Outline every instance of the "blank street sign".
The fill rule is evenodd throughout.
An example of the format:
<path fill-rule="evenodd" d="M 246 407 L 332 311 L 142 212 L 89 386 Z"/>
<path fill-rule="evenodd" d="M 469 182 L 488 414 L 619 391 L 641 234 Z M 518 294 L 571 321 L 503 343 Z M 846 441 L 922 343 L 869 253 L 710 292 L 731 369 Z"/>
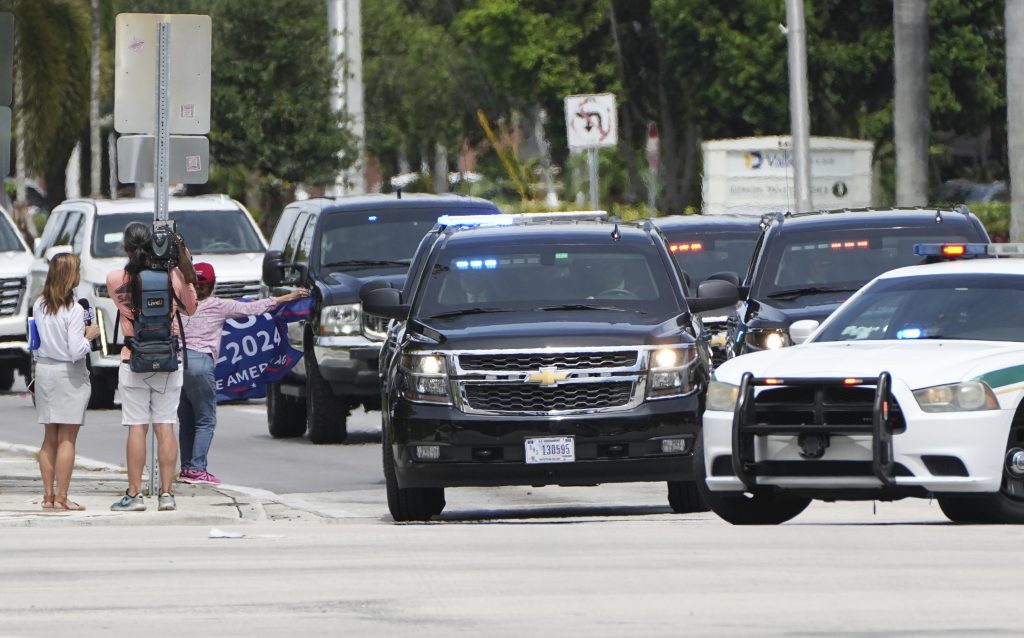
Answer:
<path fill-rule="evenodd" d="M 156 133 L 156 115 L 158 40 L 158 24 L 163 21 L 171 23 L 169 62 L 170 70 L 170 105 L 169 134 L 204 135 L 210 131 L 210 71 L 212 42 L 210 17 L 206 15 L 176 14 L 119 14 L 116 19 L 114 125 L 119 133 Z"/>
<path fill-rule="evenodd" d="M 199 184 L 208 182 L 209 172 L 209 142 L 205 136 L 185 136 L 171 135 L 170 146 L 169 183 Z M 118 180 L 123 183 L 139 183 L 154 182 L 155 135 L 130 135 L 117 138 L 117 162 Z"/>

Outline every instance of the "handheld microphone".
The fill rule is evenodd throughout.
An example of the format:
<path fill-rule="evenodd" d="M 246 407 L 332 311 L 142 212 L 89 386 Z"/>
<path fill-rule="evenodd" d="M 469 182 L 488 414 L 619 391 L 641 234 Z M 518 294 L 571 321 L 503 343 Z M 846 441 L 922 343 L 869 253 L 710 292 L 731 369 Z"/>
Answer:
<path fill-rule="evenodd" d="M 78 303 L 85 310 L 85 326 L 91 326 L 95 317 L 94 313 L 88 300 L 84 298 L 79 298 Z M 90 341 L 92 351 L 99 351 L 102 347 L 99 338 Z"/>

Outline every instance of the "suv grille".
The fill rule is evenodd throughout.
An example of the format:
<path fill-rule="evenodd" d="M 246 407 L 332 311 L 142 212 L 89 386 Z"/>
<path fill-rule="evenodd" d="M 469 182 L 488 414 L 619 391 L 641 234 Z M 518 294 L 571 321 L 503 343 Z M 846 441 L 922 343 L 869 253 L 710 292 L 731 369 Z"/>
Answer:
<path fill-rule="evenodd" d="M 26 278 L 7 278 L 5 279 L 0 279 L 0 317 L 15 316 L 20 308 L 22 297 L 26 287 Z"/>
<path fill-rule="evenodd" d="M 252 281 L 217 282 L 214 294 L 219 297 L 228 298 L 255 297 L 260 296 L 261 286 L 260 280 L 250 280 Z"/>
<path fill-rule="evenodd" d="M 608 352 L 553 353 L 549 354 L 534 353 L 530 354 L 493 354 L 459 355 L 459 365 L 463 370 L 486 371 L 534 371 L 544 367 L 556 367 L 561 370 L 573 370 L 601 368 L 633 367 L 637 362 L 637 351 L 612 351 Z"/>
<path fill-rule="evenodd" d="M 862 425 L 870 427 L 873 421 L 875 389 L 866 387 L 808 386 L 791 386 L 764 390 L 757 394 L 753 404 L 757 423 L 769 425 Z M 895 398 L 890 395 L 889 421 L 896 432 L 902 430 L 906 424 Z"/>
<path fill-rule="evenodd" d="M 593 383 L 574 383 L 564 384 L 554 387 L 546 387 L 524 384 L 508 384 L 494 383 L 465 385 L 465 396 L 470 407 L 476 410 L 484 410 L 510 412 L 544 412 L 565 410 L 598 409 L 621 406 L 629 402 L 632 396 L 633 382 L 621 382 Z"/>
<path fill-rule="evenodd" d="M 383 341 L 386 337 L 388 327 L 390 322 L 390 318 L 364 313 L 362 315 L 362 331 L 365 337 L 373 341 Z"/>

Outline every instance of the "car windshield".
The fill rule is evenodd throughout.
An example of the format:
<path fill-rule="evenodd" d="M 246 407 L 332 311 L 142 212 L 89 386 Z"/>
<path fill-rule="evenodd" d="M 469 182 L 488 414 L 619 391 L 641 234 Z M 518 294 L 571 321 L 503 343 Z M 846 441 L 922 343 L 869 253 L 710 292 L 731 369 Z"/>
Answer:
<path fill-rule="evenodd" d="M 819 342 L 865 340 L 954 339 L 1024 342 L 1024 275 L 979 274 L 972 274 L 911 277 L 878 280 L 838 312 L 815 340 Z"/>
<path fill-rule="evenodd" d="M 723 272 L 733 272 L 741 277 L 746 271 L 760 232 L 759 226 L 753 225 L 749 231 L 708 233 L 701 232 L 689 233 L 666 233 L 672 253 L 680 267 L 690 278 L 691 290 L 713 274 Z"/>
<path fill-rule="evenodd" d="M 384 266 L 407 267 L 424 235 L 435 225 L 441 213 L 437 209 L 411 210 L 394 209 L 368 212 L 340 212 L 329 214 L 324 222 L 320 238 L 319 263 L 323 268 L 352 269 Z"/>
<path fill-rule="evenodd" d="M 951 223 L 943 225 L 847 229 L 818 229 L 813 231 L 783 232 L 760 264 L 751 298 L 795 298 L 805 294 L 853 291 L 880 274 L 899 267 L 923 263 L 924 259 L 914 254 L 914 245 L 920 243 L 985 241 L 964 223 L 954 229 Z"/>
<path fill-rule="evenodd" d="M 5 216 L 0 215 L 0 252 L 17 251 L 24 251 L 24 247 L 17 237 L 17 231 Z"/>
<path fill-rule="evenodd" d="M 502 244 L 448 249 L 440 254 L 426 283 L 419 311 L 420 316 L 429 317 L 472 309 L 510 311 L 567 312 L 597 310 L 630 311 L 660 316 L 671 316 L 682 311 L 665 263 L 651 245 L 601 245 L 538 243 L 527 245 Z"/>
<path fill-rule="evenodd" d="M 264 247 L 244 211 L 238 209 L 210 211 L 171 211 L 168 217 L 176 222 L 178 231 L 184 238 L 186 246 L 194 254 L 230 254 L 264 252 Z M 123 256 L 122 240 L 124 228 L 131 222 L 153 223 L 153 213 L 128 213 L 97 216 L 93 230 L 92 255 L 98 258 Z"/>

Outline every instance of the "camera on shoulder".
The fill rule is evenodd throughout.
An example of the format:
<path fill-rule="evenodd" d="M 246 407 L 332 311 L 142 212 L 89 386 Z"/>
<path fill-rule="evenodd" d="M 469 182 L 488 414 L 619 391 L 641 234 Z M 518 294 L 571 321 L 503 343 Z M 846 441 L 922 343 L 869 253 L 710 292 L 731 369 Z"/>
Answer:
<path fill-rule="evenodd" d="M 152 237 L 152 251 L 153 255 L 151 266 L 154 270 L 169 270 L 177 266 L 180 258 L 179 251 L 179 245 L 184 243 L 183 239 L 176 229 L 176 223 L 172 220 L 160 220 L 154 221 Z"/>

